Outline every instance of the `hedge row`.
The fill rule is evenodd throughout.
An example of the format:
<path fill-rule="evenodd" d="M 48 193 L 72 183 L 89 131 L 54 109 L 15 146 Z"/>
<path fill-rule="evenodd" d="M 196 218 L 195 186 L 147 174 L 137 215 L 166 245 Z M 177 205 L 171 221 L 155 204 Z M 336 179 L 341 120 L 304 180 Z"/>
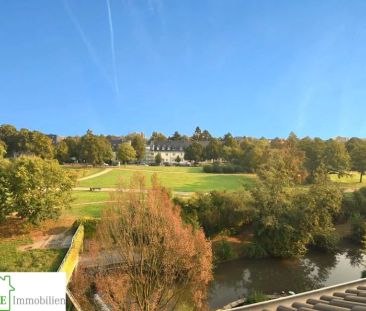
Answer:
<path fill-rule="evenodd" d="M 215 164 L 206 165 L 203 167 L 203 171 L 206 173 L 221 173 L 225 174 L 236 173 L 244 173 L 248 171 L 244 168 L 238 165 L 231 164 L 227 164 L 213 163 Z"/>

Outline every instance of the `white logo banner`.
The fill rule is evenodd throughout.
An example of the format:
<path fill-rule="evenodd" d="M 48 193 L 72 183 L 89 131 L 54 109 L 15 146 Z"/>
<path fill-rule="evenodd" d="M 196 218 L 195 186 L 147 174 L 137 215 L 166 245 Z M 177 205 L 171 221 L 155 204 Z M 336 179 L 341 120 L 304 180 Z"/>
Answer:
<path fill-rule="evenodd" d="M 12 273 L 0 272 L 0 311 L 66 311 L 66 274 L 62 272 L 42 272 L 38 273 L 28 272 L 16 272 Z"/>

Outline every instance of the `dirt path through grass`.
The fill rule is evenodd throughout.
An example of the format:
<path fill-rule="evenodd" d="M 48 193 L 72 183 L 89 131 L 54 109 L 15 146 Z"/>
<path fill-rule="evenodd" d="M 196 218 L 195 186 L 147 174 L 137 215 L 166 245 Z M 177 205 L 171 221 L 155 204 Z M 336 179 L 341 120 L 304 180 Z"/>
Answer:
<path fill-rule="evenodd" d="M 107 168 L 102 171 L 88 176 L 84 177 L 78 179 L 78 181 L 81 181 L 91 179 L 97 177 L 101 175 L 103 175 L 111 171 L 113 169 L 111 168 Z"/>

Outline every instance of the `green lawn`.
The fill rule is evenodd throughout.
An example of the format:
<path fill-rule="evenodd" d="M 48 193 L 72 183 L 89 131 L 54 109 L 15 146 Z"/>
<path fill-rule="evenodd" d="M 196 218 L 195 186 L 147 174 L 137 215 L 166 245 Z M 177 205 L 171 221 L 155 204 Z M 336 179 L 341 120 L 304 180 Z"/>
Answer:
<path fill-rule="evenodd" d="M 331 174 L 330 177 L 332 181 L 340 185 L 342 188 L 347 189 L 357 189 L 362 187 L 366 187 L 366 176 L 364 176 L 363 181 L 362 183 L 359 182 L 360 176 L 360 174 L 356 172 L 350 172 L 349 175 L 344 175 L 346 176 L 339 177 L 335 174 Z"/>
<path fill-rule="evenodd" d="M 103 201 L 109 200 L 109 193 L 107 192 L 103 192 L 97 191 L 93 192 L 89 191 L 74 191 L 73 194 L 73 200 L 74 198 L 73 205 L 78 204 L 94 202 Z"/>
<path fill-rule="evenodd" d="M 152 175 L 156 173 L 161 183 L 174 191 L 183 192 L 212 191 L 210 190 L 234 190 L 244 186 L 248 188 L 254 185 L 256 176 L 248 174 L 211 174 L 203 173 L 201 167 L 167 167 L 133 166 L 126 166 L 128 167 L 115 168 L 111 171 L 103 175 L 79 182 L 79 186 L 90 187 L 90 186 L 103 187 L 115 187 L 119 180 L 121 179 L 127 182 L 134 173 L 139 172 L 145 176 L 148 184 L 149 184 Z"/>
<path fill-rule="evenodd" d="M 89 187 L 93 186 L 100 187 L 116 187 L 116 185 L 121 178 L 127 183 L 133 174 L 137 172 L 144 174 L 149 185 L 152 174 L 156 173 L 161 183 L 174 191 L 187 193 L 199 191 L 224 190 L 234 190 L 243 187 L 249 188 L 255 184 L 255 176 L 246 174 L 211 174 L 203 173 L 201 167 L 164 167 L 132 166 L 113 168 L 113 170 L 103 175 L 79 182 L 79 186 Z M 74 201 L 71 209 L 64 210 L 64 215 L 77 218 L 82 217 L 100 217 L 100 212 L 108 203 L 104 201 L 110 201 L 109 192 L 74 191 L 73 194 Z"/>
<path fill-rule="evenodd" d="M 83 186 L 88 187 L 92 186 L 109 187 L 114 187 L 121 177 L 126 183 L 135 172 L 143 173 L 148 181 L 155 172 L 162 184 L 170 188 L 174 191 L 185 192 L 208 191 L 216 189 L 221 190 L 234 190 L 244 186 L 248 189 L 255 184 L 256 179 L 255 175 L 241 174 L 211 174 L 203 173 L 201 167 L 169 167 L 127 166 L 128 167 L 113 168 L 113 170 L 103 175 L 87 180 L 79 182 L 79 186 Z M 100 212 L 108 203 L 104 202 L 110 200 L 108 192 L 74 191 L 73 196 L 75 200 L 71 209 L 65 211 L 66 214 L 75 218 L 82 217 L 100 217 Z M 361 184 L 358 182 L 359 174 L 353 172 L 351 176 L 339 178 L 335 175 L 331 175 L 331 180 L 340 184 L 342 188 L 346 189 L 353 188 L 358 188 L 362 186 L 366 186 L 366 180 Z M 307 189 L 309 187 L 302 185 L 301 188 Z"/>
<path fill-rule="evenodd" d="M 73 191 L 73 197 L 74 201 L 71 208 L 63 211 L 64 215 L 73 217 L 77 218 L 81 218 L 88 217 L 96 218 L 100 217 L 101 210 L 108 204 L 104 202 L 110 200 L 108 192 L 101 192 L 79 191 Z"/>
<path fill-rule="evenodd" d="M 0 242 L 0 271 L 5 272 L 39 272 L 56 271 L 61 263 L 68 249 L 41 249 L 22 251 L 18 250 L 17 247 L 23 244 L 27 244 L 32 241 L 26 237 L 20 237 L 14 240 L 6 240 Z"/>
<path fill-rule="evenodd" d="M 211 174 L 203 173 L 201 167 L 172 167 L 128 166 L 126 167 L 114 168 L 109 172 L 103 175 L 87 180 L 79 182 L 79 186 L 83 186 L 88 187 L 92 186 L 109 187 L 115 187 L 121 177 L 126 183 L 132 175 L 137 172 L 143 173 L 148 182 L 155 172 L 162 184 L 173 190 L 181 193 L 174 193 L 177 195 L 185 193 L 190 195 L 190 192 L 216 190 L 234 190 L 244 186 L 248 188 L 252 187 L 255 183 L 256 179 L 255 175 L 243 174 Z M 77 218 L 82 217 L 100 217 L 100 212 L 108 203 L 104 202 L 110 200 L 108 192 L 74 191 L 73 196 L 75 200 L 71 209 L 64 211 L 66 215 Z M 345 176 L 340 178 L 336 175 L 331 175 L 331 180 L 338 184 L 344 189 L 359 188 L 366 185 L 366 179 L 361 185 L 359 182 L 359 174 L 354 172 L 349 176 Z M 297 187 L 305 190 L 309 187 L 302 185 Z"/>

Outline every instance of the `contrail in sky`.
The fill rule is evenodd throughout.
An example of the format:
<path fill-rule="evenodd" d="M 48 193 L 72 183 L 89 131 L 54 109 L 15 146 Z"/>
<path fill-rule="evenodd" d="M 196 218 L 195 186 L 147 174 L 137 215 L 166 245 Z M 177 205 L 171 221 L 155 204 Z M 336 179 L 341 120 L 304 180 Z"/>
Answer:
<path fill-rule="evenodd" d="M 108 17 L 110 33 L 111 50 L 113 67 L 114 75 L 114 80 L 115 88 L 117 95 L 119 94 L 119 90 L 117 73 L 116 60 L 115 52 L 114 35 L 114 30 L 112 17 L 111 10 L 110 1 L 108 0 L 106 0 L 108 13 Z"/>
<path fill-rule="evenodd" d="M 67 0 L 64 1 L 64 6 L 69 17 L 71 21 L 76 29 L 90 56 L 92 60 L 103 76 L 108 82 L 108 83 L 112 83 L 112 82 L 104 67 L 103 67 L 98 58 L 94 48 L 88 39 L 82 27 L 77 18 L 74 14 L 69 5 Z"/>

